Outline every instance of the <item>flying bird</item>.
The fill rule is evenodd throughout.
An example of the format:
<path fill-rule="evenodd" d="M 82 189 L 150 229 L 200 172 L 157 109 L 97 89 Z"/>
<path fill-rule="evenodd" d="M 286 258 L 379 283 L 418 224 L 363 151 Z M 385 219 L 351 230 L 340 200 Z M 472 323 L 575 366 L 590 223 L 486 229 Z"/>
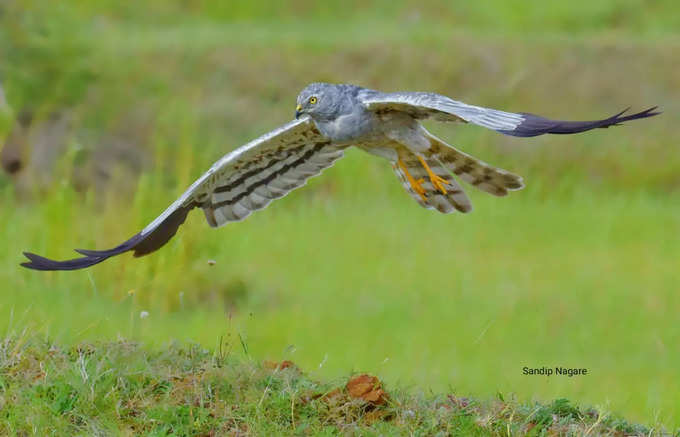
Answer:
<path fill-rule="evenodd" d="M 347 84 L 311 83 L 298 94 L 294 120 L 232 151 L 219 160 L 158 217 L 132 238 L 109 250 L 76 250 L 82 257 L 64 261 L 56 261 L 28 252 L 23 253 L 30 260 L 21 266 L 37 270 L 75 270 L 95 265 L 113 256 L 130 251 L 137 257 L 156 251 L 171 239 L 192 209 L 201 207 L 210 226 L 218 227 L 230 222 L 243 220 L 254 211 L 265 208 L 272 200 L 283 197 L 341 158 L 346 148 L 354 146 L 388 160 L 401 183 L 410 196 L 423 207 L 445 213 L 456 211 L 466 213 L 471 210 L 470 200 L 454 176 L 479 189 L 496 196 L 503 196 L 524 186 L 520 176 L 488 164 L 456 149 L 427 131 L 420 122 L 425 119 L 441 121 L 470 123 L 515 137 L 531 137 L 546 134 L 570 134 L 617 125 L 627 121 L 654 116 L 656 107 L 628 116 L 624 111 L 605 119 L 590 121 L 558 121 L 527 113 L 513 113 L 467 104 L 439 94 L 423 92 L 405 92 L 387 93 Z"/>

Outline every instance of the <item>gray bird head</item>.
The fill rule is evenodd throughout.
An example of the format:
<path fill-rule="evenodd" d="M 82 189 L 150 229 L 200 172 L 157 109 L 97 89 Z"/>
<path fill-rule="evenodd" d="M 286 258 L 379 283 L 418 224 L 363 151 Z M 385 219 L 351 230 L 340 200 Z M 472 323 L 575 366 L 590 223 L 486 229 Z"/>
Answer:
<path fill-rule="evenodd" d="M 314 120 L 321 121 L 327 121 L 335 119 L 338 115 L 343 114 L 352 103 L 349 97 L 353 94 L 347 92 L 349 88 L 358 88 L 353 86 L 324 83 L 312 83 L 303 89 L 298 96 L 295 117 L 298 118 L 303 114 L 309 114 Z"/>

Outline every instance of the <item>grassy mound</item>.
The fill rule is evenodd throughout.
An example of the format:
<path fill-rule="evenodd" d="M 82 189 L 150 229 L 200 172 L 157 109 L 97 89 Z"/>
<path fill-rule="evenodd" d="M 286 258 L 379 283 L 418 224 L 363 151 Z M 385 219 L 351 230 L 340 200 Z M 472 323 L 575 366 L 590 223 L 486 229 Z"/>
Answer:
<path fill-rule="evenodd" d="M 95 435 L 118 433 L 125 435 L 259 435 L 352 433 L 374 435 L 659 435 L 660 433 L 593 409 L 579 407 L 562 398 L 546 404 L 522 404 L 498 394 L 495 400 L 480 401 L 459 397 L 454 394 L 429 395 L 383 386 L 376 377 L 361 375 L 334 381 L 319 382 L 288 361 L 259 363 L 235 357 L 228 345 L 215 353 L 196 345 L 173 345 L 152 352 L 137 344 L 122 340 L 113 343 L 85 344 L 67 348 L 23 335 L 6 337 L 0 344 L 0 432 L 4 435 L 47 434 L 68 435 L 82 434 Z"/>

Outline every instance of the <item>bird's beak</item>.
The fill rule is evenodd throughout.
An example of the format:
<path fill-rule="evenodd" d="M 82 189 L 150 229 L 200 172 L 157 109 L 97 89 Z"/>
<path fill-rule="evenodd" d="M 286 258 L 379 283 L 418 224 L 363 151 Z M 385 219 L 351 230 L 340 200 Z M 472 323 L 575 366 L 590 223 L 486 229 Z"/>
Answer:
<path fill-rule="evenodd" d="M 296 107 L 295 116 L 296 119 L 298 119 L 302 112 L 302 107 L 299 103 Z"/>

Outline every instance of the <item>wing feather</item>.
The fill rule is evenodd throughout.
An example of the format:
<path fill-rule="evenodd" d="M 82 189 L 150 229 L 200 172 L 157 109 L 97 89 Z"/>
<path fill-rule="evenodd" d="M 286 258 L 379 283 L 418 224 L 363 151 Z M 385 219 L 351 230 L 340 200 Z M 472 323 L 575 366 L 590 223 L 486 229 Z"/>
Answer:
<path fill-rule="evenodd" d="M 343 148 L 335 146 L 319 132 L 309 117 L 302 117 L 256 139 L 224 156 L 199 178 L 174 202 L 160 215 L 141 231 L 120 245 L 108 250 L 76 250 L 84 257 L 63 261 L 56 261 L 28 252 L 23 253 L 30 260 L 21 266 L 37 270 L 73 270 L 92 266 L 121 253 L 133 251 L 135 256 L 143 256 L 160 248 L 173 237 L 192 209 L 198 207 L 203 208 L 207 222 L 213 227 L 221 226 L 229 222 L 243 220 L 254 211 L 266 207 L 272 200 L 282 197 L 292 190 L 305 184 L 308 178 L 318 174 L 343 156 Z"/>
<path fill-rule="evenodd" d="M 383 93 L 371 90 L 366 90 L 359 94 L 359 98 L 366 108 L 375 112 L 399 111 L 408 113 L 418 119 L 425 119 L 429 118 L 441 121 L 460 121 L 475 124 L 507 135 L 521 137 L 530 137 L 545 134 L 573 134 L 597 128 L 606 128 L 610 126 L 615 126 L 627 121 L 655 116 L 661 112 L 655 112 L 657 107 L 650 108 L 644 111 L 624 116 L 625 110 L 606 119 L 587 121 L 570 121 L 554 120 L 527 113 L 515 113 L 477 106 L 467 104 L 439 94 L 422 92 L 409 92 Z"/>

